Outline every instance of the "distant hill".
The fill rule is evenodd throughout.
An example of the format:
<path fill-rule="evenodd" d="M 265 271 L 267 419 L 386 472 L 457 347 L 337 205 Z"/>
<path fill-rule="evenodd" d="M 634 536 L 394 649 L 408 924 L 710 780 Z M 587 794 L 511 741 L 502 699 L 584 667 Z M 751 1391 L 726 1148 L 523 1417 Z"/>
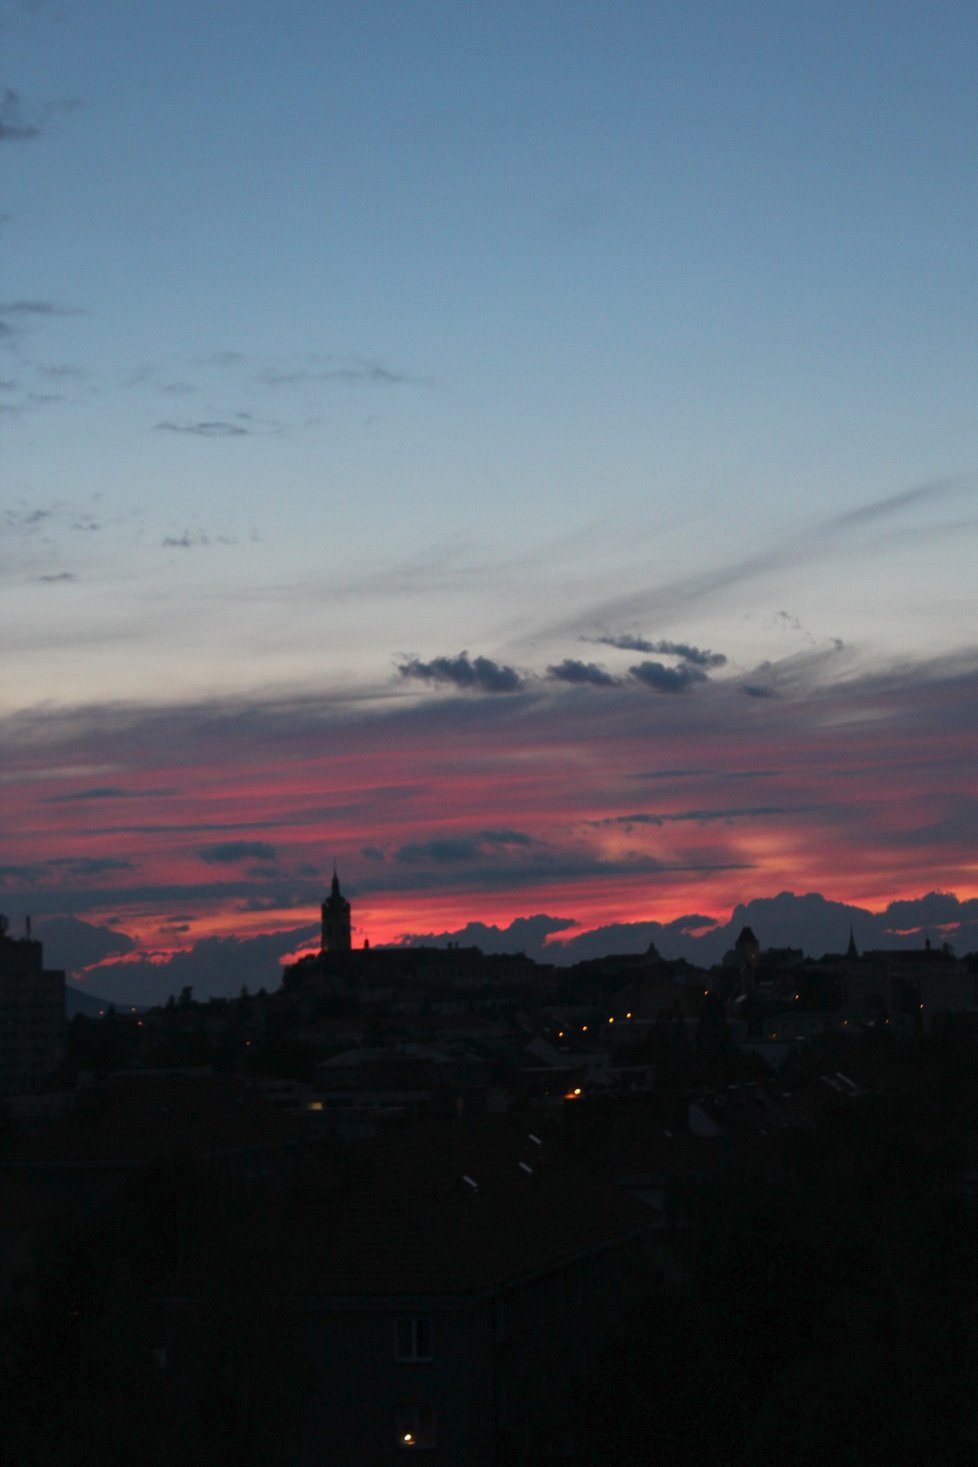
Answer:
<path fill-rule="evenodd" d="M 69 979 L 65 983 L 65 1008 L 66 1016 L 69 1020 L 79 1014 L 91 1017 L 97 1017 L 111 1006 L 110 1001 L 81 989 L 76 983 Z"/>

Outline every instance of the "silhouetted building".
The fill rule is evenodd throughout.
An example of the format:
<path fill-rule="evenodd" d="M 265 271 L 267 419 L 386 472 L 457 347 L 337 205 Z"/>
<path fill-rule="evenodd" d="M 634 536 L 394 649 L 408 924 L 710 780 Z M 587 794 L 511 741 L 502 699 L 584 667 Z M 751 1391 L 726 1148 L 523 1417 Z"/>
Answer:
<path fill-rule="evenodd" d="M 337 873 L 334 867 L 330 893 L 321 906 L 322 924 L 321 950 L 325 953 L 349 953 L 351 949 L 351 910 L 349 901 L 341 894 Z"/>
<path fill-rule="evenodd" d="M 63 971 L 43 969 L 42 943 L 30 937 L 29 918 L 26 935 L 19 939 L 9 937 L 7 917 L 0 916 L 0 1095 L 23 1094 L 42 1087 L 53 1075 L 61 1061 L 65 1027 L 65 976 Z"/>

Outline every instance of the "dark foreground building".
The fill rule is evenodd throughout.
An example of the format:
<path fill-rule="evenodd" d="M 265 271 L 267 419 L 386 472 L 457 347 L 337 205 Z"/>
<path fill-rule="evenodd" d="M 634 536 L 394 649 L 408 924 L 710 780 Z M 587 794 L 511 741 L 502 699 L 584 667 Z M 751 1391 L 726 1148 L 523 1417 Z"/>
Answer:
<path fill-rule="evenodd" d="M 452 1467 L 569 1460 L 573 1451 L 571 1393 L 643 1265 L 650 1213 L 641 1204 L 571 1163 L 521 1125 L 488 1121 L 425 1123 L 326 1157 L 283 1210 L 252 1223 L 241 1243 L 241 1277 L 277 1299 L 292 1299 L 305 1336 L 307 1385 L 302 1394 L 303 1428 L 292 1459 L 298 1464 L 333 1462 L 368 1467 L 393 1467 L 412 1452 Z M 197 1262 L 171 1277 L 164 1291 L 168 1321 L 167 1367 L 179 1376 L 181 1340 L 193 1337 L 193 1313 L 208 1284 L 208 1266 Z"/>
<path fill-rule="evenodd" d="M 18 939 L 10 937 L 7 918 L 0 915 L 0 1096 L 20 1095 L 43 1088 L 51 1079 L 62 1058 L 65 1029 L 65 976 L 63 971 L 44 969 L 41 943 L 27 935 Z"/>

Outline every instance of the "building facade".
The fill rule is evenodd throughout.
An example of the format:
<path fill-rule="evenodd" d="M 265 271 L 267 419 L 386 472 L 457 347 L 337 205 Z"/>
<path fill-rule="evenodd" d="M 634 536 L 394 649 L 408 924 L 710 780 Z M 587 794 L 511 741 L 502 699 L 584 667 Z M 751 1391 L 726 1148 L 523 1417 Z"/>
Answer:
<path fill-rule="evenodd" d="M 65 976 L 63 971 L 44 969 L 42 943 L 31 938 L 29 928 L 23 938 L 10 937 L 7 918 L 0 915 L 0 1096 L 24 1094 L 42 1088 L 52 1077 L 62 1059 L 65 1029 Z"/>

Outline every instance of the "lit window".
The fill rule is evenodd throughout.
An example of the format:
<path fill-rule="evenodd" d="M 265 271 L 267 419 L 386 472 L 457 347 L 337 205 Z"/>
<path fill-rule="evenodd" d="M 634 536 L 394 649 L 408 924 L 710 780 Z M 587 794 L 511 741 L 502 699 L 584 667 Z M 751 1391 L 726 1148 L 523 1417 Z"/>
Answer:
<path fill-rule="evenodd" d="M 408 1450 L 433 1448 L 435 1443 L 434 1422 L 434 1411 L 430 1406 L 411 1405 L 398 1408 L 396 1415 L 396 1439 L 398 1447 Z"/>
<path fill-rule="evenodd" d="M 401 1361 L 430 1361 L 433 1357 L 432 1324 L 428 1317 L 402 1317 L 396 1321 L 396 1358 Z"/>

